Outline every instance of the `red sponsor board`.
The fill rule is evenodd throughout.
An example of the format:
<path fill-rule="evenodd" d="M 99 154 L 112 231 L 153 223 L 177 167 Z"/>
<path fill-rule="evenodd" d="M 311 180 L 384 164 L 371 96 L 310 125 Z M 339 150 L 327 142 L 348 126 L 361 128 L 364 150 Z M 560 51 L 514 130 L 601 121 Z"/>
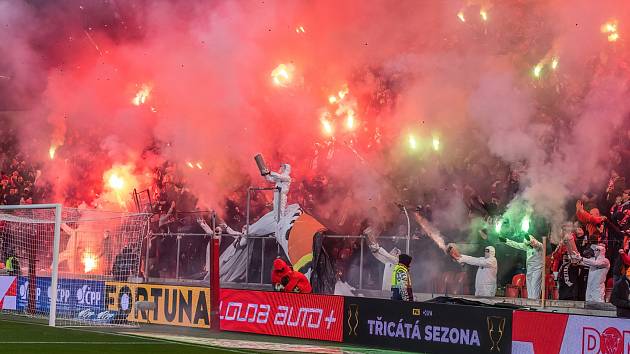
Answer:
<path fill-rule="evenodd" d="M 220 296 L 220 330 L 246 332 L 270 335 L 342 342 L 343 334 L 343 314 L 344 298 L 340 296 L 282 293 L 257 291 L 222 289 Z"/>
<path fill-rule="evenodd" d="M 558 314 L 539 312 L 533 312 L 515 311 L 513 317 L 513 353 L 518 354 L 540 353 L 587 354 L 630 354 L 630 320 L 626 319 L 605 317 Z"/>
<path fill-rule="evenodd" d="M 513 344 L 513 353 L 520 353 L 524 354 L 529 353 L 543 354 L 550 353 L 559 353 L 562 343 L 563 336 L 569 315 L 539 312 L 514 311 L 513 316 L 513 332 L 512 336 Z"/>

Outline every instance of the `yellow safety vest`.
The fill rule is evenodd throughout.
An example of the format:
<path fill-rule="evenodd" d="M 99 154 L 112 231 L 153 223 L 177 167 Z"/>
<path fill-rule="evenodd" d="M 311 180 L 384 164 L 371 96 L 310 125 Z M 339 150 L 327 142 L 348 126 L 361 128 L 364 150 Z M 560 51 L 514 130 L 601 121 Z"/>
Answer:
<path fill-rule="evenodd" d="M 13 267 L 13 261 L 15 258 L 16 257 L 12 256 L 8 258 L 6 262 L 6 270 L 10 271 L 14 270 Z"/>

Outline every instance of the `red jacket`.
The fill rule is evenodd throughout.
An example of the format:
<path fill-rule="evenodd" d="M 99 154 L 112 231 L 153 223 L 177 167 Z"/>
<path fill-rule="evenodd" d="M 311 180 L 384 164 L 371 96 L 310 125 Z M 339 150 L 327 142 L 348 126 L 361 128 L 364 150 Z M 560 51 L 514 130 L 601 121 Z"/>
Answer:
<path fill-rule="evenodd" d="M 289 275 L 289 283 L 286 285 L 285 290 L 286 292 L 305 293 L 312 293 L 312 288 L 309 281 L 304 274 L 297 271 L 291 271 Z"/>
<path fill-rule="evenodd" d="M 277 284 L 281 284 L 283 278 L 288 275 L 291 270 L 289 266 L 283 260 L 278 258 L 274 260 L 272 273 L 271 278 L 272 283 L 274 287 L 275 288 Z"/>
<path fill-rule="evenodd" d="M 292 270 L 283 260 L 278 258 L 274 262 L 271 278 L 274 289 L 278 291 L 302 293 L 312 293 L 312 288 L 308 280 L 305 275 L 297 271 Z"/>
<path fill-rule="evenodd" d="M 597 235 L 599 239 L 600 232 L 596 227 L 604 221 L 603 217 L 596 217 L 582 209 L 583 210 L 576 210 L 576 215 L 578 219 L 581 223 L 585 224 L 589 236 L 593 236 Z"/>

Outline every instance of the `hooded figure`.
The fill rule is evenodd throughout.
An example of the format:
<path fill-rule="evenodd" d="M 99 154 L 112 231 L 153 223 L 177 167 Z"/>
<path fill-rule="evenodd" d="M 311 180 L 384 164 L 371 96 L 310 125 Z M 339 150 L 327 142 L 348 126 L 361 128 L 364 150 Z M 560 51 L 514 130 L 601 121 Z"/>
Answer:
<path fill-rule="evenodd" d="M 290 271 L 289 267 L 284 260 L 278 258 L 273 261 L 273 268 L 271 276 L 271 281 L 275 291 L 283 291 L 285 287 L 288 283 L 288 276 Z"/>
<path fill-rule="evenodd" d="M 400 254 L 398 258 L 398 263 L 393 270 L 391 281 L 392 300 L 413 301 L 413 293 L 410 274 L 409 273 L 409 269 L 412 257 L 406 254 Z"/>
<path fill-rule="evenodd" d="M 589 267 L 586 294 L 586 301 L 597 302 L 604 302 L 605 296 L 605 285 L 606 279 L 610 266 L 610 262 L 605 256 L 606 247 L 602 244 L 595 244 L 590 246 L 594 253 L 594 257 L 590 258 L 584 258 L 580 257 L 580 262 L 584 265 Z"/>
<path fill-rule="evenodd" d="M 304 274 L 291 269 L 282 259 L 278 258 L 274 261 L 272 273 L 272 283 L 274 287 L 274 290 L 279 291 L 299 293 L 312 293 L 312 288 L 310 283 Z"/>
<path fill-rule="evenodd" d="M 286 212 L 288 196 L 291 180 L 290 174 L 291 170 L 291 166 L 285 163 L 281 165 L 281 168 L 279 173 L 273 171 L 266 175 L 265 174 L 265 179 L 270 182 L 275 183 L 276 190 L 274 192 L 274 216 L 278 222 L 279 220 L 278 216 L 285 216 Z"/>
<path fill-rule="evenodd" d="M 512 240 L 501 237 L 499 237 L 499 240 L 506 243 L 506 245 L 516 249 L 526 251 L 526 282 L 528 297 L 530 299 L 539 299 L 541 295 L 542 274 L 543 268 L 543 255 L 542 257 L 543 245 L 530 234 L 529 240 L 523 240 L 523 242 L 516 242 Z"/>
<path fill-rule="evenodd" d="M 288 253 L 288 241 L 284 234 L 291 226 L 287 217 L 299 212 L 299 207 L 296 203 L 287 207 L 287 197 L 291 181 L 290 173 L 291 169 L 290 164 L 282 164 L 279 172 L 270 172 L 264 176 L 269 181 L 275 183 L 273 206 L 273 211 L 268 213 L 263 216 L 253 224 L 249 226 L 248 232 L 249 236 L 263 236 L 272 234 L 276 235 L 276 239 L 287 255 Z"/>
<path fill-rule="evenodd" d="M 496 275 L 497 277 L 497 261 L 495 257 L 495 248 L 492 246 L 487 246 L 484 250 L 484 257 L 473 257 L 466 255 L 460 255 L 456 260 L 460 263 L 468 264 L 470 265 L 479 267 L 476 274 L 475 287 L 475 296 L 484 296 L 491 297 L 495 296 L 497 284 Z"/>

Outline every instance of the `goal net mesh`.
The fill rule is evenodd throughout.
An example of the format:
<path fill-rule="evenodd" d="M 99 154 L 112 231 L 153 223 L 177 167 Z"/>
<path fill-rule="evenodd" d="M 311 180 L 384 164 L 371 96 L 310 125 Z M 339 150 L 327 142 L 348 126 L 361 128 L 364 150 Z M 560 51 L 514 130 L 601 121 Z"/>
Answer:
<path fill-rule="evenodd" d="M 147 231 L 148 214 L 136 214 L 68 208 L 61 208 L 61 222 L 57 227 L 55 222 L 56 208 L 43 208 L 36 206 L 25 209 L 3 206 L 0 210 L 0 293 L 0 307 L 2 312 L 22 314 L 38 317 L 53 318 L 52 324 L 59 326 L 129 325 L 128 312 L 110 309 L 108 304 L 126 299 L 109 299 L 115 295 L 107 293 L 108 282 L 135 282 L 139 276 L 142 244 Z M 56 312 L 51 312 L 55 231 L 59 227 L 59 243 Z"/>

